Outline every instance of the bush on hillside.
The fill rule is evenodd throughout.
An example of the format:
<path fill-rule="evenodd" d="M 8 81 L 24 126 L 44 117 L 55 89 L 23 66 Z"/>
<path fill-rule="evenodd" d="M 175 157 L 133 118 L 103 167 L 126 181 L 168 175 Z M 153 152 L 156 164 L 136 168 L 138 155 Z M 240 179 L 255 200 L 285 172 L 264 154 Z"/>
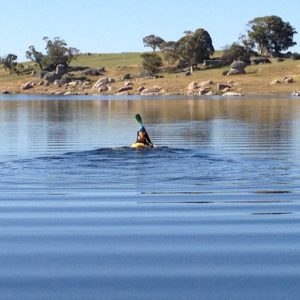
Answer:
<path fill-rule="evenodd" d="M 5 56 L 1 59 L 1 65 L 2 63 L 4 68 L 7 72 L 7 70 L 11 73 L 17 73 L 17 64 L 18 66 L 17 59 L 17 55 L 11 53 Z"/>
<path fill-rule="evenodd" d="M 146 73 L 151 76 L 154 76 L 159 73 L 161 68 L 163 65 L 161 57 L 157 54 L 153 52 L 154 53 L 144 53 L 141 55 L 142 61 L 142 70 Z"/>
<path fill-rule="evenodd" d="M 233 44 L 225 48 L 222 56 L 221 59 L 223 63 L 223 65 L 228 65 L 232 63 L 234 61 L 242 61 L 246 63 L 246 64 L 250 64 L 250 59 L 251 53 L 244 47 L 236 43 L 233 43 Z"/>

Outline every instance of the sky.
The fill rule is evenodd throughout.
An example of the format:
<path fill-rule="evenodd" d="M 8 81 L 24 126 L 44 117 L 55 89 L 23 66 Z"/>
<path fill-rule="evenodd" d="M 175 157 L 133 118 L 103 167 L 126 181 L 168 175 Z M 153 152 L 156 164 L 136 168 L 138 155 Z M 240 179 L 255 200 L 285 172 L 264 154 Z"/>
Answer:
<path fill-rule="evenodd" d="M 238 41 L 239 36 L 246 32 L 246 26 L 248 22 L 256 17 L 271 15 L 280 16 L 285 22 L 289 22 L 299 33 L 293 36 L 298 45 L 288 50 L 300 52 L 300 20 L 298 15 L 300 10 L 300 0 L 216 0 L 212 1 L 204 0 L 86 0 L 0 0 L 0 56 L 12 53 L 18 55 L 19 62 L 25 60 L 25 53 L 30 45 L 34 45 L 41 52 L 45 53 L 45 43 L 42 37 L 47 36 L 51 39 L 59 37 L 65 40 L 69 47 L 74 47 L 83 52 L 103 53 L 132 52 L 146 51 L 142 41 L 143 37 L 152 34 L 158 35 L 167 41 L 176 40 L 183 36 L 183 31 L 203 28 L 209 32 L 216 50 L 222 49 L 227 45 Z"/>

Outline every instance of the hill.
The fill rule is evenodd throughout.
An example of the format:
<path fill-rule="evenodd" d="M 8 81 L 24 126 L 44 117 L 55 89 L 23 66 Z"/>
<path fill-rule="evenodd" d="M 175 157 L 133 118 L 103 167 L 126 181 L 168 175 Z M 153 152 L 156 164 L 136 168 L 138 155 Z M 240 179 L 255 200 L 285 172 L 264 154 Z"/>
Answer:
<path fill-rule="evenodd" d="M 185 73 L 177 73 L 173 74 L 163 73 L 162 78 L 152 79 L 140 77 L 140 66 L 141 62 L 140 53 L 113 53 L 109 54 L 103 54 L 81 55 L 72 62 L 72 66 L 101 67 L 105 67 L 106 71 L 104 76 L 111 77 L 116 80 L 111 90 L 103 93 L 114 94 L 118 88 L 124 86 L 123 75 L 130 73 L 133 86 L 132 94 L 138 94 L 137 89 L 140 85 L 146 87 L 160 86 L 166 94 L 186 94 L 188 84 L 193 81 L 200 82 L 211 80 L 214 84 L 211 86 L 213 93 L 218 93 L 217 84 L 230 82 L 232 86 L 232 91 L 239 92 L 243 94 L 289 94 L 292 92 L 300 90 L 300 61 L 287 59 L 282 62 L 275 61 L 271 64 L 247 66 L 245 75 L 225 76 L 222 74 L 228 67 L 195 71 L 191 76 L 186 76 Z M 52 86 L 46 87 L 37 84 L 42 81 L 29 75 L 12 75 L 7 72 L 1 67 L 0 70 L 0 92 L 7 91 L 11 93 L 53 94 L 68 91 L 71 93 L 76 93 L 99 94 L 99 92 L 91 89 L 93 83 L 102 76 L 87 76 L 91 82 L 91 86 L 83 89 L 79 87 L 66 88 Z M 288 84 L 282 83 L 274 84 L 270 83 L 275 80 L 281 81 L 286 76 L 292 77 L 295 82 Z M 20 86 L 29 81 L 37 83 L 34 88 L 22 91 Z"/>

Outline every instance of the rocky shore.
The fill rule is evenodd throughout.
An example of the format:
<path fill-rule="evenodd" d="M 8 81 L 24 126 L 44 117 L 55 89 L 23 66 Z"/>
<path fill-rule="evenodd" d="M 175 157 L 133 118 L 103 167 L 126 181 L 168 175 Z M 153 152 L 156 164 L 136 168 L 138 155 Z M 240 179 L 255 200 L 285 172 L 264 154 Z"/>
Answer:
<path fill-rule="evenodd" d="M 251 94 L 264 94 L 273 95 L 278 94 L 287 95 L 300 96 L 300 65 L 296 62 L 288 62 L 280 64 L 275 64 L 247 66 L 242 62 L 236 61 L 228 68 L 223 68 L 207 70 L 202 70 L 190 73 L 170 74 L 165 73 L 157 77 L 139 76 L 137 70 L 128 68 L 118 72 L 114 69 L 107 70 L 103 67 L 94 68 L 80 67 L 70 67 L 69 69 L 62 65 L 58 65 L 55 71 L 49 72 L 45 71 L 35 72 L 26 76 L 18 76 L 12 79 L 6 81 L 1 78 L 2 75 L 0 71 L 0 94 L 21 94 L 62 95 L 113 95 L 117 96 L 126 95 L 154 96 L 171 95 L 204 96 L 220 95 L 225 96 L 239 96 Z M 130 74 L 128 70 L 132 71 Z"/>

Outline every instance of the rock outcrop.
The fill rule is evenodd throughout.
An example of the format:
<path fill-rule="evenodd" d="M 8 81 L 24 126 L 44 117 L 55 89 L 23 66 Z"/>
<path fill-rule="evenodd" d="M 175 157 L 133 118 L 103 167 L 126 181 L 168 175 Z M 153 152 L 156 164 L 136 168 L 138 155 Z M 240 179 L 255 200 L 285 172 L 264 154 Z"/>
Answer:
<path fill-rule="evenodd" d="M 212 92 L 211 90 L 211 86 L 213 83 L 213 81 L 212 80 L 208 80 L 199 83 L 194 81 L 188 84 L 187 89 L 187 95 L 207 95 L 207 94 Z"/>
<path fill-rule="evenodd" d="M 232 85 L 231 84 L 219 83 L 217 86 L 218 91 L 223 91 L 225 89 L 230 88 L 228 89 L 232 88 Z"/>
<path fill-rule="evenodd" d="M 142 91 L 140 95 L 145 96 L 156 96 L 164 94 L 165 91 L 160 87 L 158 86 L 152 86 L 154 87 L 146 88 L 143 90 Z"/>
<path fill-rule="evenodd" d="M 240 93 L 236 92 L 226 92 L 221 95 L 223 96 L 232 96 L 239 97 L 244 96 Z"/>
<path fill-rule="evenodd" d="M 133 86 L 133 83 L 130 81 L 125 81 L 124 84 L 124 86 Z"/>
<path fill-rule="evenodd" d="M 106 85 L 101 85 L 98 89 L 99 92 L 103 92 L 108 91 L 108 86 Z"/>
<path fill-rule="evenodd" d="M 47 80 L 47 82 L 51 83 L 55 81 L 56 80 L 60 79 L 60 77 L 57 73 L 53 71 L 54 72 L 47 72 L 44 76 L 43 78 L 46 80 Z"/>
<path fill-rule="evenodd" d="M 239 69 L 230 69 L 227 73 L 226 75 L 228 76 L 233 75 L 241 75 L 246 74 L 245 70 Z"/>
<path fill-rule="evenodd" d="M 121 87 L 115 92 L 119 93 L 132 90 L 132 86 L 124 86 L 122 87 Z"/>
<path fill-rule="evenodd" d="M 271 82 L 269 83 L 272 85 L 281 84 L 281 81 L 277 79 L 276 79 Z"/>
<path fill-rule="evenodd" d="M 230 70 L 227 72 L 226 73 L 227 76 L 234 75 L 239 75 L 247 73 L 244 71 L 246 70 L 244 70 L 247 65 L 245 62 L 241 61 L 234 61 L 230 66 Z"/>
<path fill-rule="evenodd" d="M 62 76 L 68 72 L 68 68 L 64 65 L 62 64 L 60 64 L 56 66 L 56 69 L 55 73 L 59 76 L 61 77 Z"/>
<path fill-rule="evenodd" d="M 34 84 L 32 82 L 28 82 L 26 83 L 21 85 L 21 90 L 27 90 L 33 88 Z"/>
<path fill-rule="evenodd" d="M 209 93 L 213 93 L 212 92 L 210 87 L 202 87 L 204 88 L 199 88 L 197 96 L 198 95 L 208 95 Z"/>
<path fill-rule="evenodd" d="M 98 89 L 100 86 L 109 84 L 114 83 L 115 83 L 115 79 L 114 78 L 106 77 L 102 77 L 100 78 L 94 83 L 93 88 L 94 89 Z"/>
<path fill-rule="evenodd" d="M 292 91 L 291 96 L 295 96 L 300 97 L 300 91 L 295 91 L 297 92 L 293 92 Z"/>
<path fill-rule="evenodd" d="M 143 91 L 145 88 L 144 86 L 139 86 L 137 90 L 139 93 Z"/>
<path fill-rule="evenodd" d="M 198 83 L 194 81 L 190 83 L 189 83 L 187 87 L 187 91 L 190 92 L 188 91 L 192 91 L 198 88 Z"/>
<path fill-rule="evenodd" d="M 34 76 L 40 79 L 43 79 L 44 77 L 48 72 L 43 70 L 39 71 L 38 71 L 33 74 L 33 76 Z"/>
<path fill-rule="evenodd" d="M 206 81 L 205 81 L 198 83 L 198 87 L 203 87 L 208 86 L 213 84 L 213 81 L 212 80 L 208 80 Z"/>
<path fill-rule="evenodd" d="M 265 57 L 254 57 L 250 58 L 250 60 L 252 65 L 265 64 L 270 64 L 271 62 L 269 58 Z"/>
<path fill-rule="evenodd" d="M 294 83 L 295 82 L 292 76 L 286 76 L 282 78 L 282 82 L 288 84 Z"/>
<path fill-rule="evenodd" d="M 231 69 L 242 70 L 244 70 L 247 65 L 245 62 L 241 61 L 234 61 L 230 66 Z"/>
<path fill-rule="evenodd" d="M 93 89 L 98 89 L 100 86 L 105 85 L 109 83 L 109 81 L 108 77 L 103 77 L 99 78 L 93 86 Z"/>
<path fill-rule="evenodd" d="M 118 92 L 114 94 L 117 96 L 130 95 L 130 92 L 128 91 L 121 91 L 123 92 Z"/>
<path fill-rule="evenodd" d="M 131 74 L 130 73 L 126 73 L 128 74 L 125 74 L 122 78 L 123 81 L 128 80 L 132 79 L 131 78 Z"/>
<path fill-rule="evenodd" d="M 284 77 L 280 80 L 276 79 L 271 82 L 269 83 L 273 85 L 284 83 L 287 84 L 291 84 L 295 82 L 295 81 L 292 76 L 286 76 Z"/>
<path fill-rule="evenodd" d="M 96 76 L 103 75 L 103 73 L 102 73 L 100 68 L 89 68 L 87 69 L 86 69 L 80 72 L 84 75 L 91 76 Z"/>

